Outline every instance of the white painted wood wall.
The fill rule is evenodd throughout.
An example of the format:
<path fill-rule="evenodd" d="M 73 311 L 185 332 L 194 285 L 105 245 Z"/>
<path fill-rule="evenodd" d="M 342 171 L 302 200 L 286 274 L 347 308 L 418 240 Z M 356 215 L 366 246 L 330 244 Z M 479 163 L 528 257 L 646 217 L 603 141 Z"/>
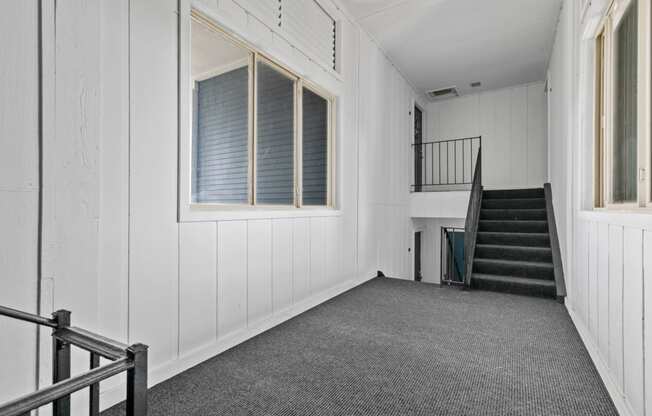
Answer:
<path fill-rule="evenodd" d="M 150 345 L 150 381 L 153 385 L 375 275 L 377 269 L 396 277 L 410 278 L 412 227 L 408 212 L 413 90 L 368 37 L 330 2 L 325 2 L 341 23 L 340 76 L 327 71 L 258 18 L 257 0 L 205 0 L 195 4 L 223 26 L 307 78 L 338 95 L 338 205 L 341 211 L 335 215 L 311 216 L 300 213 L 294 218 L 269 218 L 181 223 L 177 221 L 178 106 L 177 101 L 178 12 L 186 20 L 190 2 L 173 0 L 68 0 L 43 2 L 43 262 L 43 295 L 40 300 L 43 315 L 60 308 L 72 310 L 72 323 L 128 343 L 142 342 Z M 0 303 L 34 311 L 36 307 L 37 141 L 37 95 L 36 1 L 10 0 L 0 19 L 0 56 L 17 64 L 0 81 L 4 91 L 13 92 L 0 98 L 1 150 L 0 197 L 3 223 Z M 11 397 L 34 389 L 34 330 L 23 335 L 24 345 L 10 365 L 12 377 L 0 376 L 0 391 Z M 102 407 L 124 399 L 123 377 L 102 384 Z M 50 384 L 50 349 L 47 331 L 42 332 L 40 386 Z M 74 354 L 73 374 L 87 369 L 86 354 Z M 86 392 L 73 395 L 73 406 L 85 407 Z M 13 346 L 1 340 L 0 353 Z"/>
<path fill-rule="evenodd" d="M 549 69 L 550 93 L 550 160 L 549 171 L 554 197 L 554 204 L 562 246 L 568 293 L 567 308 L 620 413 L 624 415 L 652 415 L 652 263 L 652 217 L 647 213 L 594 211 L 592 207 L 593 103 L 593 48 L 591 40 L 583 38 L 584 29 L 579 22 L 581 14 L 578 0 L 565 0 L 561 16 Z"/>
<path fill-rule="evenodd" d="M 536 83 L 480 93 L 428 104 L 426 118 L 426 137 L 424 141 L 435 141 L 482 136 L 483 185 L 488 189 L 502 189 L 536 187 L 542 187 L 547 180 L 547 161 L 546 100 L 543 81 Z M 458 154 L 458 166 L 462 165 L 461 154 Z M 470 168 L 465 177 L 471 177 Z"/>
<path fill-rule="evenodd" d="M 33 313 L 37 311 L 38 203 L 39 176 L 38 171 L 38 107 L 39 103 L 38 84 L 38 49 L 37 0 L 32 0 L 3 2 L 0 17 L 0 97 L 0 305 L 22 309 Z M 0 403 L 34 390 L 36 383 L 36 329 L 33 325 L 10 320 L 0 317 L 0 372 Z"/>

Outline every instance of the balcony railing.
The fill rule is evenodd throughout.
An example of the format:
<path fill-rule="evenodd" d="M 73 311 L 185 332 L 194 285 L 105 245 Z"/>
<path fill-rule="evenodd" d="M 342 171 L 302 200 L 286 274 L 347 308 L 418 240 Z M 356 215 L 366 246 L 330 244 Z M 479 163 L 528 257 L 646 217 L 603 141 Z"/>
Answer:
<path fill-rule="evenodd" d="M 52 328 L 53 348 L 53 384 L 14 400 L 0 405 L 0 416 L 26 416 L 31 411 L 45 405 L 52 403 L 52 415 L 57 416 L 70 416 L 70 394 L 89 387 L 89 416 L 98 416 L 100 411 L 99 400 L 99 382 L 124 372 L 127 372 L 126 416 L 147 416 L 147 346 L 140 344 L 126 345 L 76 327 L 70 326 L 70 312 L 63 310 L 55 312 L 52 319 L 9 308 L 0 306 L 0 315 Z M 90 370 L 71 378 L 71 345 L 90 352 Z M 100 358 L 108 359 L 112 362 L 100 367 Z"/>
<path fill-rule="evenodd" d="M 473 182 L 474 170 L 483 139 L 479 136 L 475 137 L 419 143 L 413 144 L 414 154 L 414 183 L 412 187 L 412 192 L 425 192 L 469 189 Z"/>

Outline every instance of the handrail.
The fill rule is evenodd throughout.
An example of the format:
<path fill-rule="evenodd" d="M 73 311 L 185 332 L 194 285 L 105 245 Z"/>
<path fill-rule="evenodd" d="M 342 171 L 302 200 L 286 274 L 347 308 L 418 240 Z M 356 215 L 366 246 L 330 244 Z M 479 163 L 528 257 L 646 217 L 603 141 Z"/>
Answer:
<path fill-rule="evenodd" d="M 458 138 L 454 139 L 440 140 L 435 140 L 427 142 L 415 143 L 411 144 L 414 146 L 429 144 L 436 143 L 445 143 L 450 142 L 465 141 L 479 139 L 482 137 L 480 136 L 474 136 L 472 137 Z"/>
<path fill-rule="evenodd" d="M 482 182 L 482 168 L 481 153 L 482 149 L 480 147 L 476 162 L 474 175 L 465 224 L 465 273 L 464 286 L 470 287 L 472 274 L 479 220 L 482 201 L 482 195 L 483 191 Z"/>
<path fill-rule="evenodd" d="M 75 392 L 133 368 L 134 364 L 127 358 L 123 358 L 119 360 L 106 365 L 86 372 L 76 377 L 65 380 L 43 388 L 37 392 L 38 394 L 31 393 L 3 405 L 0 409 L 0 415 L 5 416 L 19 416 Z"/>
<path fill-rule="evenodd" d="M 140 344 L 126 345 L 83 329 L 70 326 L 70 311 L 60 310 L 54 313 L 52 319 L 6 307 L 0 305 L 0 315 L 44 326 L 52 327 L 53 349 L 52 364 L 53 384 L 9 402 L 0 405 L 0 416 L 23 416 L 31 411 L 49 403 L 53 405 L 52 412 L 54 416 L 70 416 L 70 394 L 85 388 L 90 388 L 89 416 L 99 416 L 99 382 L 123 372 L 127 372 L 127 389 L 126 412 L 127 416 L 147 416 L 147 346 Z M 76 346 L 90 352 L 90 370 L 71 378 L 71 346 Z M 100 356 L 113 362 L 100 367 Z"/>
<path fill-rule="evenodd" d="M 44 326 L 48 326 L 54 328 L 58 327 L 57 326 L 56 320 L 43 317 L 37 315 L 3 306 L 0 306 L 0 315 Z"/>
<path fill-rule="evenodd" d="M 546 183 L 544 186 L 544 191 L 546 208 L 546 212 L 548 224 L 553 263 L 553 267 L 556 289 L 556 296 L 558 301 L 563 302 L 566 295 L 566 289 L 562 258 L 561 253 L 559 240 L 554 211 L 552 192 L 550 183 Z"/>

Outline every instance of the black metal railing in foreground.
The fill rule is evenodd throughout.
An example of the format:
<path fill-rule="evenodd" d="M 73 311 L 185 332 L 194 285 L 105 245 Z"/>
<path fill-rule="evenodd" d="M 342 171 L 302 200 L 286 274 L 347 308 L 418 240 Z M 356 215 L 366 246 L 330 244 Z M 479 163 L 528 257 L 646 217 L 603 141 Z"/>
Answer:
<path fill-rule="evenodd" d="M 70 394 L 85 388 L 90 389 L 89 416 L 99 416 L 99 382 L 124 372 L 127 372 L 126 412 L 127 416 L 147 416 L 147 346 L 142 344 L 126 345 L 79 328 L 70 326 L 70 312 L 65 310 L 56 311 L 51 319 L 6 307 L 0 306 L 0 315 L 52 328 L 53 350 L 53 384 L 7 403 L 0 404 L 0 416 L 28 416 L 30 411 L 51 403 L 53 416 L 70 416 Z M 77 376 L 71 377 L 71 345 L 90 352 L 90 370 Z M 101 357 L 113 361 L 109 364 L 99 367 Z"/>
<path fill-rule="evenodd" d="M 463 285 L 465 277 L 464 272 L 464 229 L 453 227 L 442 227 L 441 278 L 441 283 L 448 285 Z"/>
<path fill-rule="evenodd" d="M 472 185 L 474 173 L 473 169 L 482 145 L 482 136 L 413 144 L 414 158 L 414 183 L 411 188 L 413 192 L 441 191 L 443 186 L 460 185 Z"/>
<path fill-rule="evenodd" d="M 475 169 L 465 224 L 464 246 L 465 256 L 465 273 L 464 286 L 469 287 L 471 283 L 476 244 L 482 200 L 483 191 L 482 180 L 482 149 L 479 148 Z"/>

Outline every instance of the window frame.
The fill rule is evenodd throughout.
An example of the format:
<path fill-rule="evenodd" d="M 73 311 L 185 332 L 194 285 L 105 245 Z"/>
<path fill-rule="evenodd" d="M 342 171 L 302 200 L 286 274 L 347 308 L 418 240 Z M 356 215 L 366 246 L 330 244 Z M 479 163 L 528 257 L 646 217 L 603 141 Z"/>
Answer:
<path fill-rule="evenodd" d="M 336 205 L 335 190 L 335 156 L 336 130 L 335 126 L 337 106 L 336 97 L 325 89 L 302 77 L 273 58 L 232 34 L 198 10 L 191 8 L 185 17 L 180 15 L 179 79 L 179 129 L 178 222 L 265 218 L 287 218 L 321 216 L 334 216 L 342 214 Z M 192 47 L 191 26 L 193 21 L 203 24 L 237 46 L 249 51 L 248 134 L 248 202 L 243 203 L 194 202 L 192 198 L 193 179 L 192 162 L 193 145 L 192 140 L 192 90 L 194 83 L 190 69 L 192 61 L 191 53 Z M 257 68 L 260 61 L 293 80 L 294 88 L 294 124 L 293 150 L 294 174 L 293 203 L 289 205 L 271 204 L 256 204 L 257 97 Z M 328 104 L 327 170 L 327 205 L 303 206 L 302 201 L 302 97 L 304 87 L 326 100 Z M 191 88 L 184 88 L 187 84 Z"/>
<path fill-rule="evenodd" d="M 594 156 L 593 203 L 594 209 L 619 210 L 652 211 L 652 182 L 649 177 L 652 164 L 650 125 L 651 94 L 650 47 L 650 0 L 637 0 L 638 12 L 637 92 L 637 202 L 613 203 L 613 176 L 614 111 L 616 62 L 614 40 L 619 25 L 634 0 L 613 0 L 603 18 L 594 40 L 595 49 L 594 70 Z"/>

